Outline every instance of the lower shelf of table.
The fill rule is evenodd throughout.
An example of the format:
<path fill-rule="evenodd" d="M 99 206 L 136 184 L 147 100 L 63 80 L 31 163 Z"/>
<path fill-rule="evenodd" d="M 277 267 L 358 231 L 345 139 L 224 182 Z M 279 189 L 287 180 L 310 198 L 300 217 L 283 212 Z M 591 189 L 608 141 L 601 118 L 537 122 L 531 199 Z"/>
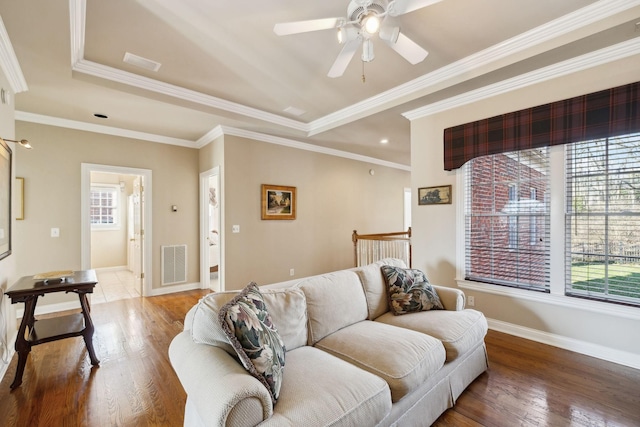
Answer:
<path fill-rule="evenodd" d="M 76 313 L 68 315 L 35 321 L 34 326 L 29 336 L 28 341 L 33 345 L 35 345 L 66 338 L 71 337 L 79 336 L 83 334 L 85 327 L 84 317 L 82 313 Z"/>

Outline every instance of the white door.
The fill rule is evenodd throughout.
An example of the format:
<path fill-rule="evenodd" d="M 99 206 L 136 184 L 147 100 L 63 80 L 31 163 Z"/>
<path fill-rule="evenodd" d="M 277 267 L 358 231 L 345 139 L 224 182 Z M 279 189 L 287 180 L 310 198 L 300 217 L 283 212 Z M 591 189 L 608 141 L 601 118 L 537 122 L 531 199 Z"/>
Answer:
<path fill-rule="evenodd" d="M 137 176 L 134 181 L 134 189 L 131 197 L 132 213 L 132 236 L 130 243 L 132 258 L 132 269 L 136 282 L 136 288 L 142 294 L 144 280 L 143 255 L 144 244 L 143 235 L 144 231 L 143 222 L 143 204 L 144 200 L 143 183 L 142 177 Z"/>
<path fill-rule="evenodd" d="M 215 291 L 221 291 L 224 287 L 223 256 L 224 239 L 222 233 L 222 201 L 219 168 L 216 168 L 200 174 L 200 191 L 201 197 L 200 201 L 201 211 L 201 234 L 200 238 L 201 246 L 200 270 L 201 286 L 204 289 L 211 289 Z"/>

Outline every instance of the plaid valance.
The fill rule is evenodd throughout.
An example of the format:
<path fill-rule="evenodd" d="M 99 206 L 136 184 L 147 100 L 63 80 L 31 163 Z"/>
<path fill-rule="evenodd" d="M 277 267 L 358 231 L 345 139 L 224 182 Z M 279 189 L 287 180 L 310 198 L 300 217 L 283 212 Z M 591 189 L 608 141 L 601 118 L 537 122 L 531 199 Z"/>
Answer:
<path fill-rule="evenodd" d="M 640 82 L 618 87 L 493 117 L 445 129 L 444 134 L 444 170 L 451 170 L 459 168 L 467 161 L 480 156 L 505 152 L 529 149 L 640 132 Z"/>

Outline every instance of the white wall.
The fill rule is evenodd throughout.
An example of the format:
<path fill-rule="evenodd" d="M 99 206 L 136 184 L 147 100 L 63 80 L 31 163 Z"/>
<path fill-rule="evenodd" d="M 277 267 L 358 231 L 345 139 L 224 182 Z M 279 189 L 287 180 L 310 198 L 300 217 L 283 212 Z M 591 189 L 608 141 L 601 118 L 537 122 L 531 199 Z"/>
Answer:
<path fill-rule="evenodd" d="M 443 130 L 449 127 L 501 114 L 601 90 L 637 81 L 640 77 L 640 55 L 630 58 L 529 86 L 467 105 L 412 120 L 412 189 L 414 193 L 412 222 L 414 267 L 424 269 L 434 283 L 457 287 L 456 278 L 463 279 L 459 251 L 463 249 L 463 244 L 458 244 L 457 236 L 463 233 L 460 220 L 462 210 L 460 194 L 463 190 L 456 171 L 448 172 L 443 170 Z M 623 307 L 594 302 L 585 303 L 564 296 L 507 294 L 499 295 L 480 290 L 481 286 L 465 290 L 467 294 L 475 296 L 475 307 L 490 318 L 490 327 L 640 368 L 640 309 Z M 417 187 L 453 184 L 454 201 L 453 205 L 417 206 Z"/>

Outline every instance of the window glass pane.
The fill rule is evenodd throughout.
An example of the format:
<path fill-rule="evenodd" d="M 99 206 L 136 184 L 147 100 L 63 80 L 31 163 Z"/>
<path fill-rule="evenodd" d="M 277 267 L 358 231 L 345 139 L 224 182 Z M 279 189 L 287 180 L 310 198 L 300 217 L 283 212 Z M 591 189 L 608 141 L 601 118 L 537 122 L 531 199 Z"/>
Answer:
<path fill-rule="evenodd" d="M 90 199 L 90 223 L 97 226 L 102 225 L 108 225 L 112 226 L 117 224 L 118 210 L 117 211 L 118 189 L 114 187 L 92 187 Z"/>
<path fill-rule="evenodd" d="M 549 286 L 549 208 L 546 195 L 549 191 L 549 171 L 548 148 L 538 149 L 480 157 L 469 162 L 466 173 L 465 200 L 466 279 L 546 291 Z"/>
<path fill-rule="evenodd" d="M 569 144 L 566 150 L 567 195 L 566 232 L 566 295 L 584 297 L 629 304 L 640 305 L 640 134 Z"/>

